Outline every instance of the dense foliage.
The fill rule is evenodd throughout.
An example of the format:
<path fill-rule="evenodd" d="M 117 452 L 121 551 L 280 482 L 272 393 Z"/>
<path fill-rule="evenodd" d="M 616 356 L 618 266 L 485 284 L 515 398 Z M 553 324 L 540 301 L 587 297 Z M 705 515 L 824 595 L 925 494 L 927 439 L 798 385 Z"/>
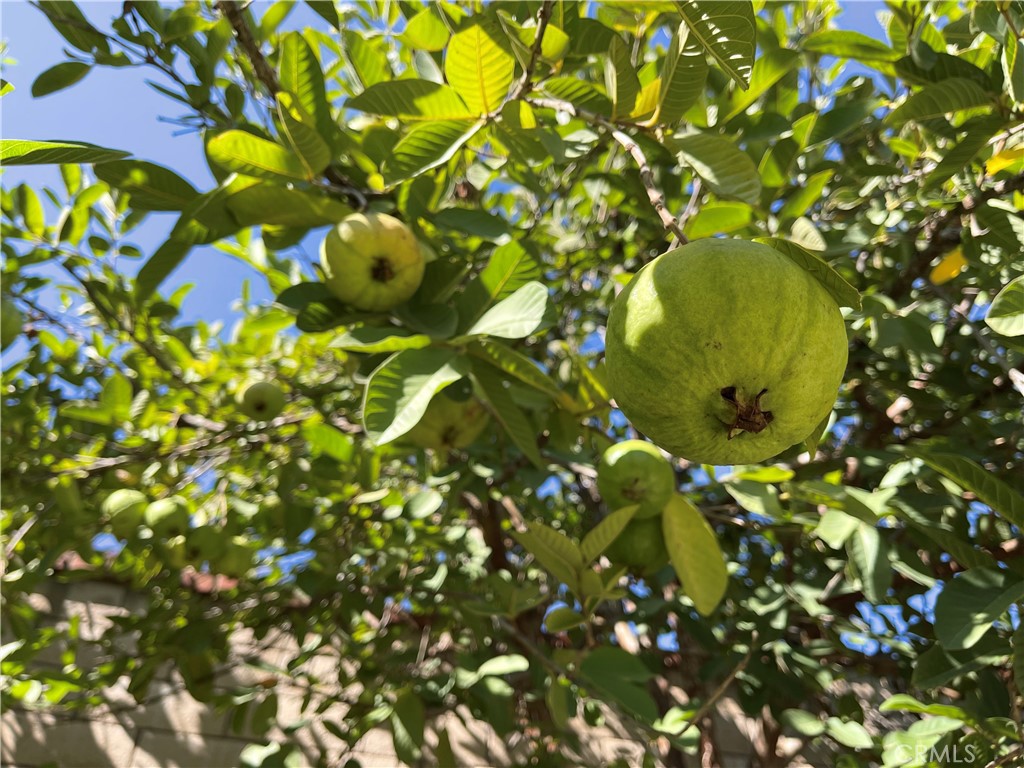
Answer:
<path fill-rule="evenodd" d="M 1024 282 L 1024 3 L 890 2 L 883 41 L 836 27 L 838 3 L 682 2 L 309 3 L 323 21 L 316 28 L 288 29 L 291 4 L 188 3 L 172 7 L 134 0 L 89 20 L 72 2 L 37 2 L 66 43 L 65 58 L 30 85 L 38 97 L 72 85 L 95 67 L 147 67 L 174 117 L 202 134 L 216 188 L 199 191 L 174 171 L 107 147 L 30 137 L 3 140 L 4 165 L 60 163 L 64 189 L 3 186 L 3 597 L 5 706 L 90 707 L 120 678 L 141 701 L 157 668 L 172 659 L 196 698 L 277 718 L 273 690 L 213 690 L 233 632 L 285 627 L 308 653 L 331 646 L 348 659 L 335 681 L 362 690 L 335 734 L 353 743 L 374 725 L 390 726 L 403 761 L 424 759 L 424 720 L 462 703 L 503 734 L 526 733 L 538 764 L 573 764 L 575 713 L 594 723 L 605 705 L 669 764 L 720 764 L 708 714 L 726 688 L 761 729 L 760 765 L 788 765 L 782 735 L 826 749 L 840 765 L 952 765 L 952 745 L 999 765 L 1021 756 L 1024 629 L 1017 629 L 1024 592 L 1024 425 Z M 616 516 L 597 491 L 596 466 L 608 445 L 637 435 L 609 400 L 603 366 L 603 334 L 611 302 L 635 271 L 678 241 L 717 236 L 766 239 L 817 275 L 844 308 L 851 357 L 832 417 L 817 435 L 764 465 L 711 468 L 672 459 L 678 491 L 699 508 L 715 535 L 669 544 L 674 563 L 638 577 L 600 557 L 635 510 Z M 429 259 L 419 292 L 390 312 L 357 311 L 335 298 L 298 244 L 316 248 L 330 226 L 359 209 L 390 213 L 411 227 Z M 85 642 L 41 623 L 27 599 L 70 553 L 149 596 L 148 611 L 121 621 L 99 642 L 100 664 L 57 669 L 32 665 L 41 649 Z M 192 247 L 210 243 L 250 265 L 278 299 L 269 306 L 250 306 L 231 331 L 179 317 L 186 288 L 162 290 Z M 491 426 L 443 451 L 403 442 L 434 397 L 479 404 Z M 125 487 L 187 508 L 193 529 L 182 535 L 146 512 L 111 550 L 112 493 Z M 275 382 L 287 395 L 283 411 L 269 422 L 251 420 L 239 406 L 240 391 L 257 379 Z M 856 679 L 901 691 L 883 709 L 911 713 L 886 725 L 842 684 Z M 180 213 L 169 239 L 151 254 L 133 245 L 133 232 L 152 211 Z M 191 589 L 193 569 L 225 575 L 214 597 Z M 759 291 L 755 282 L 721 289 L 731 298 Z M 712 291 L 708 307 L 729 311 Z"/>

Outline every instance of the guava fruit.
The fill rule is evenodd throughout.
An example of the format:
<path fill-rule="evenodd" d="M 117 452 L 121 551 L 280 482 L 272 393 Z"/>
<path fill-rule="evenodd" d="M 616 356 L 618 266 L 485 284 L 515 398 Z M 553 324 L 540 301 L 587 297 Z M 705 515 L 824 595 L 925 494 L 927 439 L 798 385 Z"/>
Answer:
<path fill-rule="evenodd" d="M 321 246 L 321 262 L 327 287 L 339 299 L 357 309 L 374 312 L 386 311 L 406 301 L 416 292 L 422 281 L 425 266 L 423 254 L 412 232 L 404 223 L 389 215 L 376 213 L 359 213 L 348 216 L 328 232 Z"/>
<path fill-rule="evenodd" d="M 484 430 L 489 420 L 489 416 L 481 401 L 471 396 L 464 400 L 455 400 L 443 391 L 434 396 L 422 418 L 405 436 L 403 440 L 419 447 L 440 451 L 455 450 L 465 448 L 474 442 Z"/>
<path fill-rule="evenodd" d="M 136 531 L 143 520 L 148 503 L 147 497 L 139 491 L 131 489 L 119 489 L 108 495 L 101 505 L 101 512 L 107 520 L 115 536 L 124 539 L 131 537 Z"/>
<path fill-rule="evenodd" d="M 254 551 L 249 541 L 243 536 L 234 536 L 226 542 L 225 550 L 216 561 L 210 564 L 213 572 L 234 578 L 243 578 L 248 572 L 252 565 Z"/>
<path fill-rule="evenodd" d="M 186 554 L 188 561 L 197 566 L 204 562 L 213 562 L 223 554 L 227 547 L 227 536 L 223 529 L 209 525 L 202 525 L 188 531 L 187 536 Z"/>
<path fill-rule="evenodd" d="M 669 560 L 669 555 L 665 544 L 662 523 L 660 517 L 651 517 L 640 519 L 634 517 L 617 537 L 606 549 L 604 555 L 615 565 L 628 567 L 631 572 L 639 576 L 650 576 L 665 566 Z"/>
<path fill-rule="evenodd" d="M 736 240 L 698 240 L 663 254 L 642 268 L 612 305 L 606 333 L 606 362 L 609 392 L 633 426 L 666 451 L 694 462 L 721 465 L 762 462 L 806 438 L 830 412 L 847 363 L 847 341 L 843 319 L 837 304 L 816 278 L 785 256 L 766 245 Z"/>
<path fill-rule="evenodd" d="M 145 522 L 157 538 L 168 538 L 185 534 L 189 528 L 190 511 L 187 501 L 178 495 L 151 502 L 146 508 L 144 515 Z"/>
<path fill-rule="evenodd" d="M 6 349 L 18 336 L 22 331 L 24 323 L 24 317 L 15 304 L 7 299 L 2 299 L 0 302 L 0 349 Z"/>
<path fill-rule="evenodd" d="M 237 399 L 238 405 L 243 414 L 254 420 L 261 421 L 269 421 L 281 413 L 285 404 L 285 395 L 277 384 L 267 381 L 261 381 L 249 385 L 242 390 Z"/>
<path fill-rule="evenodd" d="M 597 482 L 599 491 L 607 506 L 612 511 L 633 505 L 641 505 L 634 517 L 640 519 L 659 515 L 675 490 L 675 475 L 670 465 L 655 446 L 645 441 L 637 440 L 627 440 L 611 446 L 604 452 L 598 466 Z"/>
<path fill-rule="evenodd" d="M 188 564 L 187 551 L 187 541 L 185 535 L 175 535 L 160 544 L 158 549 L 161 560 L 164 564 L 174 569 L 182 569 Z"/>

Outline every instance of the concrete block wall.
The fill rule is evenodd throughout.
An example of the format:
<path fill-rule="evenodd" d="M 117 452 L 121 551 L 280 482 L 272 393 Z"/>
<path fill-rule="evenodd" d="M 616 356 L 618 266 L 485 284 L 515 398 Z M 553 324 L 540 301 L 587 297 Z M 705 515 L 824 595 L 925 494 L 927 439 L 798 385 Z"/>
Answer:
<path fill-rule="evenodd" d="M 142 706 L 127 691 L 127 679 L 105 691 L 106 705 L 72 716 L 39 710 L 7 709 L 0 716 L 0 765 L 34 768 L 53 765 L 63 768 L 148 768 L 152 766 L 214 768 L 239 765 L 242 751 L 250 743 L 265 743 L 267 737 L 232 732 L 229 713 L 219 712 L 189 696 L 175 670 L 169 665 L 158 673 Z M 302 713 L 302 701 L 308 688 L 279 675 L 273 682 L 278 701 L 278 723 L 285 726 L 305 716 L 311 722 L 292 737 L 309 763 L 339 766 L 354 758 L 365 768 L 388 768 L 401 765 L 394 752 L 391 733 L 384 728 L 370 732 L 352 749 L 329 732 L 323 722 L 342 723 L 346 713 L 344 690 L 320 689 L 311 706 Z M 97 640 L 110 625 L 112 617 L 145 608 L 145 597 L 116 584 L 80 580 L 70 584 L 51 582 L 31 600 L 47 621 L 60 624 L 79 616 L 81 637 Z M 522 765 L 522 739 L 503 740 L 485 723 L 476 720 L 463 708 L 443 715 L 429 726 L 428 747 L 436 746 L 438 733 L 446 731 L 460 767 Z M 593 729 L 578 719 L 574 724 L 583 745 L 580 764 L 606 765 L 618 759 L 640 766 L 644 749 L 609 715 L 604 726 Z M 751 766 L 751 727 L 736 704 L 724 699 L 716 728 L 723 751 L 723 768 Z M 270 635 L 259 643 L 241 631 L 232 638 L 234 656 L 240 660 L 258 658 L 281 669 L 300 651 L 290 636 L 284 634 Z M 218 676 L 214 687 L 227 691 L 237 683 L 267 682 L 268 671 L 243 662 Z M 312 673 L 334 669 L 343 661 L 326 653 L 305 662 Z M 60 649 L 54 647 L 43 654 L 39 663 L 60 666 Z M 268 737 L 283 741 L 285 736 L 276 725 Z M 315 712 L 325 698 L 331 701 L 318 716 Z"/>

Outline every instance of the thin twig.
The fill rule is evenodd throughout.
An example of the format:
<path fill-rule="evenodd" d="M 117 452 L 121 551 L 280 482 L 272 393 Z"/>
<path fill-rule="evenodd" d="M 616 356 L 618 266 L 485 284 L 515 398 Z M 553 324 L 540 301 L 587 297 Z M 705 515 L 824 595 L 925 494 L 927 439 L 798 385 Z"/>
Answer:
<path fill-rule="evenodd" d="M 543 40 L 553 9 L 553 0 L 544 0 L 537 14 L 536 37 L 531 48 L 529 58 L 524 68 L 523 76 L 510 97 L 510 101 L 520 99 L 532 89 L 532 78 L 536 65 L 541 53 Z"/>
<path fill-rule="evenodd" d="M 717 702 L 726 692 L 734 680 L 748 665 L 753 655 L 758 639 L 758 634 L 755 630 L 751 637 L 748 650 L 744 657 L 731 671 L 699 709 L 689 720 L 687 724 L 677 737 L 682 737 L 691 726 L 699 724 L 711 711 Z"/>
<path fill-rule="evenodd" d="M 539 98 L 530 100 L 536 106 L 563 111 L 604 128 L 631 156 L 638 167 L 641 179 L 651 204 L 655 208 L 665 227 L 680 243 L 685 244 L 689 242 L 672 213 L 668 210 L 665 197 L 656 184 L 653 172 L 643 152 L 635 140 L 610 121 L 599 115 L 576 107 L 571 103 L 555 99 Z"/>

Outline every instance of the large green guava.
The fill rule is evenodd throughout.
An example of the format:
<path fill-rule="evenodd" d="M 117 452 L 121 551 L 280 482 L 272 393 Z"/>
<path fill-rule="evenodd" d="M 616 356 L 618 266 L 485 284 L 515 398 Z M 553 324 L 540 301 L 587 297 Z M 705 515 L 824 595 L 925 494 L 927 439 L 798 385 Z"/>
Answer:
<path fill-rule="evenodd" d="M 830 412 L 847 363 L 847 342 L 843 318 L 835 301 L 813 276 L 785 256 L 766 245 L 736 240 L 710 239 L 693 242 L 661 255 L 641 269 L 615 302 L 609 316 L 606 338 L 606 360 L 609 392 L 634 427 L 669 452 L 694 462 L 721 465 L 764 461 L 806 438 Z"/>
<path fill-rule="evenodd" d="M 465 448 L 474 442 L 484 430 L 489 420 L 489 416 L 481 401 L 471 396 L 463 400 L 454 399 L 444 390 L 433 397 L 420 421 L 402 438 L 403 442 L 436 451 L 447 451 Z"/>
<path fill-rule="evenodd" d="M 606 549 L 604 554 L 614 565 L 625 566 L 633 573 L 639 576 L 650 576 L 668 564 L 669 558 L 660 517 L 650 517 L 643 519 L 632 519 L 619 535 Z"/>
<path fill-rule="evenodd" d="M 640 505 L 635 518 L 653 517 L 659 515 L 675 490 L 675 475 L 670 465 L 655 446 L 645 441 L 637 440 L 627 440 L 611 446 L 605 450 L 599 463 L 597 481 L 599 491 L 608 508 L 613 511 L 632 505 Z"/>
<path fill-rule="evenodd" d="M 423 254 L 412 232 L 403 222 L 389 215 L 376 213 L 359 213 L 348 216 L 329 232 L 321 244 L 321 262 L 327 287 L 340 300 L 360 310 L 376 312 L 388 310 L 408 300 L 416 292 L 422 281 L 425 265 Z"/>

